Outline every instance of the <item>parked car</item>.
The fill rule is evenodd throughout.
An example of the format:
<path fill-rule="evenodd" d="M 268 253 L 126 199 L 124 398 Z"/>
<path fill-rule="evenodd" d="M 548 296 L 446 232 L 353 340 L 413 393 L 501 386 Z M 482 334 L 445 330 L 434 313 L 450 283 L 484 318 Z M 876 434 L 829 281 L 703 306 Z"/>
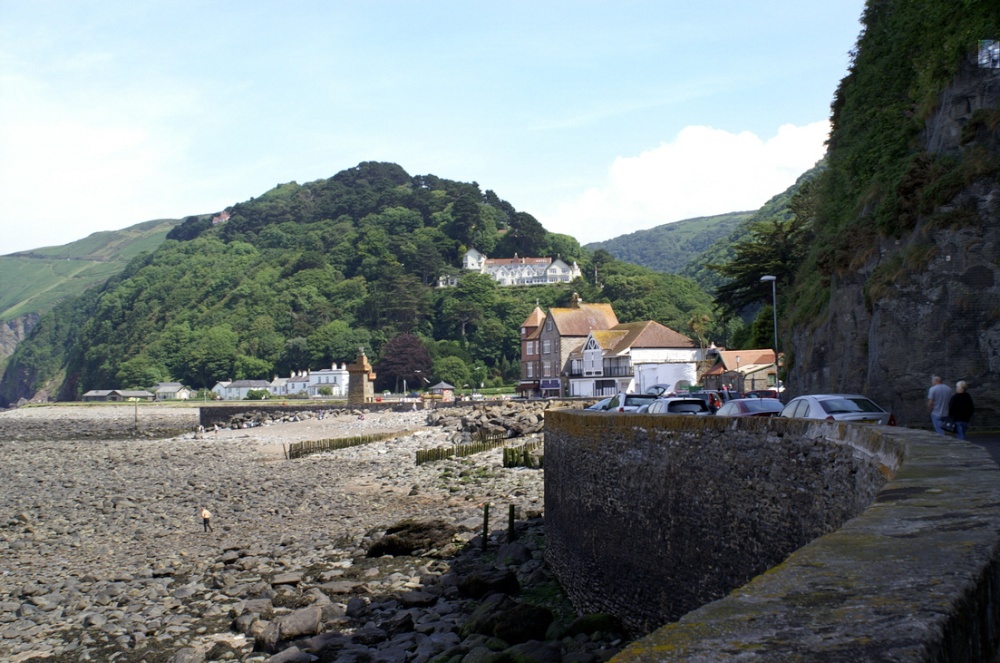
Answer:
<path fill-rule="evenodd" d="M 743 417 L 747 416 L 764 417 L 776 416 L 782 411 L 784 404 L 779 400 L 775 398 L 751 397 L 740 399 L 734 399 L 722 405 L 715 414 L 719 416 L 728 416 Z"/>
<path fill-rule="evenodd" d="M 760 390 L 756 390 L 748 391 L 743 395 L 747 398 L 764 398 L 779 399 L 779 392 L 775 389 L 762 389 Z"/>
<path fill-rule="evenodd" d="M 818 394 L 800 396 L 791 400 L 780 412 L 781 417 L 858 422 L 879 423 L 885 425 L 896 425 L 895 416 L 866 397 L 856 394 Z"/>
<path fill-rule="evenodd" d="M 609 402 L 607 410 L 615 412 L 635 412 L 643 405 L 647 405 L 658 398 L 654 395 L 650 394 L 638 394 L 619 392 Z"/>
<path fill-rule="evenodd" d="M 711 411 L 706 402 L 698 398 L 684 397 L 670 397 L 656 399 L 639 410 L 651 414 L 701 415 L 706 416 L 711 415 Z"/>
<path fill-rule="evenodd" d="M 606 411 L 612 398 L 611 397 L 607 397 L 583 409 L 590 411 Z"/>
<path fill-rule="evenodd" d="M 672 386 L 667 384 L 654 384 L 647 388 L 643 393 L 647 394 L 651 394 L 658 397 L 663 396 L 672 392 Z"/>
<path fill-rule="evenodd" d="M 732 392 L 725 390 L 701 390 L 691 392 L 688 396 L 694 398 L 698 398 L 706 402 L 710 410 L 714 413 L 725 403 L 736 398 L 743 398 L 743 395 L 737 392 Z"/>

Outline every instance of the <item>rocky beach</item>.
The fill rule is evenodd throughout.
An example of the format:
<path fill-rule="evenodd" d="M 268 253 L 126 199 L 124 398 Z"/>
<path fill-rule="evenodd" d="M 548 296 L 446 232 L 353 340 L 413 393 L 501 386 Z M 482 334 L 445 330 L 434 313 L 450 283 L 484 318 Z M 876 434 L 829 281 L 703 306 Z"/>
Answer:
<path fill-rule="evenodd" d="M 322 661 L 606 661 L 625 644 L 613 619 L 574 615 L 543 564 L 543 479 L 541 469 L 503 468 L 500 449 L 417 466 L 415 451 L 454 443 L 455 425 L 421 411 L 347 414 L 155 439 L 100 439 L 93 431 L 128 424 L 137 411 L 131 405 L 82 407 L 50 406 L 0 412 L 0 486 L 0 659 L 14 663 L 25 661 Z M 341 438 L 375 433 L 399 433 L 398 437 L 286 461 L 283 449 L 294 441 Z M 139 407 L 140 421 L 192 431 L 198 426 L 197 408 Z M 82 439 L 52 439 L 45 432 L 75 428 L 88 431 Z M 486 504 L 492 514 L 486 546 L 481 539 Z M 212 511 L 211 532 L 204 531 L 199 513 L 203 507 Z M 516 519 L 512 530 L 507 517 L 512 506 Z"/>

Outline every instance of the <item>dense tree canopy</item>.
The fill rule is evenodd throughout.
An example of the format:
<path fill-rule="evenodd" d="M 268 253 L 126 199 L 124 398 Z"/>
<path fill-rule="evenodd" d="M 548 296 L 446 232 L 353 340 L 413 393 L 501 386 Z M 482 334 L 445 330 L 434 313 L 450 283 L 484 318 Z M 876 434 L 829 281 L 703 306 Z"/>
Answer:
<path fill-rule="evenodd" d="M 429 175 L 411 177 L 395 164 L 366 162 L 330 178 L 302 185 L 290 182 L 228 209 L 229 221 L 214 225 L 192 216 L 154 252 L 134 259 L 124 272 L 43 322 L 12 358 L 14 373 L 36 385 L 65 372 L 63 398 L 72 398 L 89 389 L 145 385 L 172 378 L 203 389 L 223 379 L 262 378 L 353 360 L 360 345 L 380 368 L 384 387 L 398 389 L 397 381 L 435 371 L 464 383 L 475 377 L 458 369 L 457 364 L 484 372 L 481 381 L 517 379 L 520 348 L 519 326 L 535 306 L 566 305 L 575 290 L 587 301 L 612 301 L 624 321 L 650 317 L 687 334 L 686 322 L 695 314 L 713 315 L 712 301 L 689 280 L 623 264 L 606 255 L 591 258 L 572 237 L 548 234 L 537 220 L 475 184 L 455 182 Z M 437 278 L 445 272 L 461 273 L 460 255 L 471 246 L 494 257 L 545 255 L 581 263 L 589 278 L 565 285 L 501 288 L 488 276 L 464 272 L 457 287 L 437 288 Z M 396 366 L 400 356 L 391 340 L 418 338 L 430 355 L 414 354 L 412 366 Z"/>

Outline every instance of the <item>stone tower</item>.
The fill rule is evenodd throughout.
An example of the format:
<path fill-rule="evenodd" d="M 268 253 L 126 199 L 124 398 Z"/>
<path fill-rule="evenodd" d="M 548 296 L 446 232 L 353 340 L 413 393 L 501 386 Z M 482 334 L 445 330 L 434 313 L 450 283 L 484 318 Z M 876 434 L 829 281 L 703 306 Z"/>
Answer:
<path fill-rule="evenodd" d="M 350 376 L 348 394 L 348 406 L 354 407 L 363 405 L 374 401 L 374 382 L 376 375 L 368 361 L 362 346 L 355 362 L 347 367 Z"/>

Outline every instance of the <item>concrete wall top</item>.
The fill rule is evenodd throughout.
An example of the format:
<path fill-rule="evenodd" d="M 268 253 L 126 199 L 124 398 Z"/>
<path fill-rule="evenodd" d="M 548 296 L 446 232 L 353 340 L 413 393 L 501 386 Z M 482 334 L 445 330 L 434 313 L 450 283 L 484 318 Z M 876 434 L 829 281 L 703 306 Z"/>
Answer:
<path fill-rule="evenodd" d="M 864 427 L 818 423 L 805 433 L 833 437 L 889 458 L 902 458 L 870 507 L 835 531 L 806 544 L 778 565 L 722 598 L 695 610 L 631 645 L 613 660 L 621 662 L 678 661 L 996 661 L 1000 628 L 1000 470 L 983 449 L 924 431 L 883 427 Z M 705 425 L 726 425 L 725 419 Z"/>

